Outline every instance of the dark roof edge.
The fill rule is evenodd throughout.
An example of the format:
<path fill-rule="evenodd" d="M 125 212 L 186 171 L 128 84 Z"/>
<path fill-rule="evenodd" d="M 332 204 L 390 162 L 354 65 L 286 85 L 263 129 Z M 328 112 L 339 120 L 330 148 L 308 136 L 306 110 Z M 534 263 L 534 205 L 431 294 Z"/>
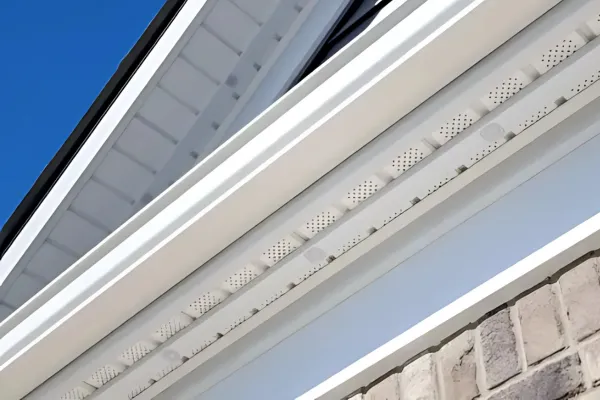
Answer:
<path fill-rule="evenodd" d="M 116 71 L 73 131 L 40 175 L 24 198 L 2 228 L 0 232 L 0 259 L 2 258 L 10 246 L 50 191 L 117 97 L 181 9 L 186 0 L 167 0 L 148 26 L 138 41 L 120 63 Z"/>

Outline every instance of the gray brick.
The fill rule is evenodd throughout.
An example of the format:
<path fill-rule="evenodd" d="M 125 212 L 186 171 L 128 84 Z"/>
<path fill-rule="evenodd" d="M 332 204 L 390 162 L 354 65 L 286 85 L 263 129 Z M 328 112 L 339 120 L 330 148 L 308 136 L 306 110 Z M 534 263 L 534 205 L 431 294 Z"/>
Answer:
<path fill-rule="evenodd" d="M 444 346 L 443 346 L 438 355 L 442 373 L 441 380 L 446 399 L 461 400 L 471 400 L 479 395 L 479 390 L 476 379 L 476 367 L 474 343 L 474 339 L 472 331 L 466 331 Z"/>
<path fill-rule="evenodd" d="M 388 377 L 374 386 L 368 391 L 364 397 L 365 400 L 400 400 L 400 391 L 399 374 L 393 374 Z"/>
<path fill-rule="evenodd" d="M 584 364 L 594 384 L 600 383 L 600 339 L 595 339 L 595 340 L 583 346 L 581 350 Z"/>
<path fill-rule="evenodd" d="M 507 308 L 498 312 L 485 320 L 480 324 L 478 329 L 481 342 L 483 364 L 485 371 L 485 383 L 488 388 L 493 388 L 521 372 L 521 367 L 517 350 L 517 344 L 509 311 Z"/>
<path fill-rule="evenodd" d="M 437 400 L 438 396 L 435 359 L 433 354 L 428 354 L 421 357 L 405 367 L 401 374 L 400 380 L 401 396 L 402 400 Z"/>
<path fill-rule="evenodd" d="M 348 400 L 363 400 L 363 395 L 359 393 L 360 394 L 357 394 L 349 398 Z"/>
<path fill-rule="evenodd" d="M 533 373 L 516 382 L 511 384 L 504 389 L 490 396 L 487 400 L 556 400 L 566 398 L 582 391 L 583 389 L 583 379 L 580 366 L 580 361 L 577 355 L 573 354 L 555 362 L 550 363 L 542 367 Z"/>
<path fill-rule="evenodd" d="M 600 283 L 598 271 L 598 258 L 593 258 L 587 260 L 575 268 L 565 274 L 559 279 L 559 283 L 568 315 L 574 337 L 578 340 L 581 340 L 600 330 Z"/>
<path fill-rule="evenodd" d="M 562 324 L 560 319 L 558 299 L 553 292 L 550 285 L 547 285 L 542 287 L 518 301 L 517 306 L 524 345 L 526 358 L 529 365 L 536 363 L 564 348 L 565 344 Z"/>
<path fill-rule="evenodd" d="M 600 397 L 600 389 L 594 389 L 596 390 L 589 391 L 576 397 L 576 400 L 598 400 Z"/>

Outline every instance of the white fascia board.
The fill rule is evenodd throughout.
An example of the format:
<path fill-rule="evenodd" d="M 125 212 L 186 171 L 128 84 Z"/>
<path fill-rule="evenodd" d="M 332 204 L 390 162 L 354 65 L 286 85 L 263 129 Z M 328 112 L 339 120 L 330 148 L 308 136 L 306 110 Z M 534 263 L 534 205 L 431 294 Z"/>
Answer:
<path fill-rule="evenodd" d="M 516 1 L 432 1 L 426 3 L 265 130 L 122 243 L 19 326 L 0 340 L 3 354 L 14 354 L 0 369 L 0 381 L 7 399 L 22 396 L 69 362 L 262 220 L 376 136 L 396 120 L 414 108 L 554 5 L 555 1 L 531 1 L 523 5 Z M 275 181 L 279 182 L 278 191 L 268 198 L 263 197 L 264 189 Z M 207 278 L 220 279 L 230 271 L 204 271 Z M 421 79 L 424 65 L 435 66 L 425 81 Z M 487 26 L 487 35 L 471 35 L 482 26 Z M 308 154 L 319 162 L 309 165 L 303 162 Z M 448 51 L 456 55 L 453 63 L 448 63 L 445 57 Z M 201 249 L 197 245 L 198 237 L 206 238 Z M 400 87 L 404 97 L 393 96 Z M 367 117 L 360 112 L 367 108 L 371 110 Z M 499 19 L 506 20 L 506 24 L 492 24 Z M 71 338 L 67 347 L 63 339 L 67 336 Z M 248 213 L 248 201 L 255 205 Z M 513 11 L 517 5 L 520 13 L 516 16 Z M 140 288 L 140 280 L 149 283 Z M 350 129 L 357 133 L 349 138 Z M 228 229 L 215 230 L 217 225 Z"/>
<path fill-rule="evenodd" d="M 245 145 L 259 133 L 277 120 L 311 92 L 318 87 L 365 49 L 377 40 L 390 29 L 409 15 L 426 0 L 395 0 L 383 10 L 367 29 L 354 39 L 351 45 L 345 47 L 308 77 L 293 88 L 222 145 L 155 199 L 84 256 L 6 319 L 0 323 L 0 337 L 5 335 L 79 276 L 154 217 L 168 205 L 188 190 L 197 182 Z M 314 5 L 315 0 L 308 7 L 314 6 L 319 13 L 325 11 Z M 281 73 L 275 65 L 272 69 L 273 74 Z M 289 51 L 296 51 L 297 46 L 290 46 Z M 27 243 L 23 243 L 23 249 L 27 248 Z"/>
<path fill-rule="evenodd" d="M 37 248 L 53 225 L 53 221 L 64 212 L 77 193 L 77 185 L 82 183 L 90 177 L 105 153 L 113 144 L 145 98 L 147 91 L 153 88 L 165 68 L 169 67 L 196 28 L 219 0 L 203 0 L 204 6 L 189 25 L 187 30 L 174 32 L 176 41 L 168 29 L 156 48 L 159 56 L 172 45 L 171 54 L 166 54 L 160 66 L 155 65 L 158 59 L 152 51 L 138 72 L 145 78 L 147 71 L 147 64 L 156 69 L 150 80 L 126 113 L 122 113 L 125 109 L 125 102 L 117 101 L 104 117 L 115 121 L 122 115 L 122 121 L 110 132 L 111 125 L 100 124 L 95 130 L 39 207 L 0 261 L 0 284 L 16 277 L 21 269 L 15 267 L 20 263 L 24 266 L 28 250 Z M 246 92 L 247 96 L 241 96 L 229 117 L 239 120 L 273 102 L 263 92 L 274 87 L 280 92 L 297 69 L 289 66 L 300 57 L 305 57 L 313 51 L 318 41 L 319 34 L 331 21 L 335 21 L 349 0 L 336 0 L 332 1 L 312 0 L 307 3 L 298 19 L 272 55 L 271 62 L 264 65 Z M 166 195 L 161 196 L 123 224 L 119 228 L 77 261 L 66 271 L 46 286 L 0 324 L 0 338 L 13 328 L 121 242 L 153 217 L 168 204 L 190 187 L 183 184 L 186 180 L 181 179 L 181 184 L 177 185 Z M 258 132 L 256 128 L 237 136 L 235 141 L 222 146 L 210 156 L 187 182 L 195 182 L 249 141 Z M 276 107 L 277 114 L 271 111 L 260 120 L 268 123 L 291 107 L 292 103 L 288 102 L 287 107 Z M 400 5 L 409 4 L 401 10 L 405 14 L 416 6 L 411 3 L 420 3 L 425 0 L 396 0 Z M 132 94 L 137 90 L 138 78 L 136 74 L 132 88 L 126 87 L 122 93 L 128 99 L 136 97 Z M 389 26 L 390 20 L 397 19 L 401 12 L 397 12 L 376 25 L 379 29 L 383 26 Z M 307 79 L 299 87 L 316 87 L 316 81 Z M 180 27 L 191 20 L 176 20 L 171 24 Z M 187 7 L 183 11 L 192 16 L 195 9 Z M 229 124 L 225 120 L 219 131 L 226 130 Z M 178 151 L 185 151 L 186 145 L 178 146 Z M 370 43 L 378 37 L 369 34 Z M 160 179 L 153 184 L 162 188 Z M 172 179 L 168 174 L 163 174 L 164 179 Z M 173 158 L 185 159 L 174 154 Z M 327 78 L 323 72 L 321 78 Z"/>
<path fill-rule="evenodd" d="M 266 248 L 270 236 L 285 233 L 310 217 L 311 211 L 306 211 L 314 202 L 319 207 L 337 197 L 347 183 L 370 173 L 390 154 L 402 147 L 401 141 L 413 134 L 427 132 L 423 124 L 439 125 L 445 107 L 460 109 L 493 83 L 502 78 L 506 64 L 515 69 L 529 61 L 530 56 L 574 29 L 591 13 L 591 8 L 572 6 L 572 8 L 556 8 L 522 32 L 503 48 L 498 50 L 466 75 L 456 80 L 424 105 L 353 156 L 242 239 L 205 265 L 205 268 L 221 271 L 232 265 L 239 266 L 252 257 L 256 247 L 261 248 L 260 238 Z M 428 181 L 425 176 L 440 170 L 451 170 L 458 165 L 465 149 L 480 147 L 482 140 L 479 134 L 481 127 L 495 122 L 505 126 L 535 112 L 545 100 L 556 98 L 572 85 L 572 78 L 594 72 L 593 66 L 600 57 L 599 41 L 594 41 L 540 78 L 467 130 L 452 142 L 419 164 L 405 175 L 348 215 L 335 228 L 312 238 L 309 248 L 318 247 L 330 250 L 341 230 L 352 234 L 362 225 L 361 220 L 372 219 L 374 213 L 387 212 L 389 203 L 397 203 L 398 193 L 408 192 L 422 181 Z M 143 383 L 148 371 L 157 370 L 164 363 L 163 352 L 167 351 L 185 354 L 198 337 L 223 323 L 223 318 L 234 315 L 260 297 L 260 293 L 290 281 L 306 264 L 305 251 L 298 251 L 265 273 L 148 356 L 103 388 L 101 393 L 108 398 L 117 398 L 133 386 Z M 85 379 L 93 368 L 113 361 L 123 349 L 185 307 L 197 294 L 211 285 L 203 270 L 198 270 L 132 319 L 53 378 L 52 382 L 41 387 L 38 395 L 64 391 Z M 153 393 L 168 382 L 172 382 L 211 357 L 228 342 L 262 321 L 312 287 L 304 281 L 289 294 L 226 336 L 148 389 L 148 393 Z M 524 138 L 539 135 L 550 128 L 549 121 L 556 124 L 598 95 L 594 87 L 570 101 L 520 136 L 486 158 L 498 163 L 508 156 L 504 149 L 518 150 L 517 144 L 526 145 Z M 429 198 L 415 209 L 426 212 L 436 205 Z M 333 272 L 342 264 L 337 260 L 326 269 Z M 413 222 L 416 217 L 412 208 L 409 220 L 401 218 L 407 224 Z M 471 171 L 456 182 L 465 182 L 466 177 L 474 177 Z M 455 190 L 459 190 L 455 184 L 450 184 Z M 476 170 L 483 171 L 478 163 Z"/>
<path fill-rule="evenodd" d="M 538 122 L 415 206 L 361 242 L 268 307 L 149 388 L 139 396 L 139 400 L 167 400 L 173 398 L 192 398 L 207 390 L 259 356 L 388 272 L 502 197 L 598 135 L 600 124 L 599 114 L 600 81 L 578 95 L 562 107 Z M 342 390 L 335 390 L 335 397 L 325 397 L 337 400 L 384 374 L 400 362 L 393 365 L 385 364 L 359 382 L 344 383 Z M 453 333 L 465 325 L 458 321 L 423 347 L 411 347 L 405 355 L 409 358 Z M 341 282 L 331 278 L 364 256 L 369 257 L 368 269 L 362 268 L 344 276 Z M 574 247 L 568 258 L 557 261 L 557 269 L 562 267 L 600 243 L 597 241 L 586 247 Z M 294 302 L 301 302 L 293 307 L 301 312 L 287 314 L 274 325 L 268 320 Z M 262 334 L 245 336 L 263 324 Z M 322 297 L 313 298 L 311 291 L 318 287 Z M 490 308 L 483 310 L 480 315 L 496 307 L 487 302 Z M 495 304 L 499 305 L 513 297 L 509 296 Z M 393 248 L 385 242 L 393 238 Z M 202 364 L 201 372 L 193 371 Z M 229 348 L 235 342 L 234 350 Z"/>
<path fill-rule="evenodd" d="M 419 239 L 417 248 L 410 248 L 404 257 L 408 257 L 492 202 L 514 188 L 597 134 L 597 123 L 593 129 L 574 129 L 573 124 L 549 134 L 541 146 L 545 151 L 532 152 L 528 145 L 600 96 L 600 82 L 592 86 L 497 150 L 438 191 L 369 237 L 287 294 L 199 354 L 142 393 L 140 400 L 150 399 L 204 363 L 210 363 L 212 358 L 264 322 L 303 296 L 310 296 L 310 291 L 368 252 L 372 251 L 385 240 L 414 222 L 418 224 L 421 217 L 469 184 L 482 176 L 517 152 L 525 148 L 520 159 L 530 159 L 530 165 L 525 168 L 520 164 L 511 166 L 512 176 L 509 183 L 500 186 L 486 202 L 477 204 L 466 213 L 446 219 L 453 221 L 443 229 L 433 230 Z M 258 298 L 268 287 L 276 287 L 283 282 L 289 282 L 298 274 L 297 270 L 305 264 L 305 252 L 297 252 L 253 281 L 244 289 L 227 299 L 223 304 L 165 344 L 161 350 L 151 354 L 112 382 L 101 394 L 107 398 L 116 397 L 132 386 L 142 381 L 147 372 L 158 369 L 163 362 L 166 350 L 182 354 L 200 338 L 222 323 L 222 317 L 238 313 Z M 464 138 L 458 139 L 456 145 L 440 151 L 414 169 L 413 174 L 407 174 L 405 178 L 367 201 L 348 219 L 331 231 L 313 239 L 310 247 L 328 248 L 327 243 L 340 231 L 355 232 L 356 228 L 351 226 L 361 219 L 371 219 L 382 210 L 388 209 L 384 203 L 397 202 L 399 193 L 406 192 L 407 188 L 418 184 L 429 170 L 443 168 L 442 164 L 449 160 L 456 159 L 456 150 L 478 136 L 479 129 L 475 126 Z M 498 110 L 487 122 L 510 118 L 527 106 L 523 100 L 535 101 L 535 97 L 541 96 L 539 89 L 552 87 L 559 92 L 561 83 L 546 78 L 545 86 L 539 86 L 522 97 L 514 99 L 506 110 Z M 179 291 L 160 300 L 131 321 L 130 332 L 142 325 L 141 320 L 160 313 L 159 308 L 175 302 L 177 297 L 186 297 Z M 234 371 L 237 367 L 230 366 L 219 369 L 219 376 L 212 376 L 194 387 L 194 391 L 205 390 Z M 336 293 L 326 304 L 311 312 L 313 319 L 347 297 L 348 292 L 341 297 Z M 376 273 L 365 280 L 352 281 L 353 290 L 358 290 L 388 271 L 379 267 L 373 269 Z M 109 348 L 104 343 L 91 350 L 89 359 L 80 361 L 102 360 L 101 354 Z M 352 159 L 357 163 L 376 156 L 377 152 L 373 150 Z M 300 327 L 307 321 L 290 321 L 289 330 Z M 79 360 L 65 371 L 68 376 L 74 372 L 70 369 L 82 368 Z M 561 71 L 563 79 L 576 71 L 566 68 Z M 280 341 L 283 337 L 269 337 L 268 341 L 272 346 Z M 396 258 L 386 266 L 391 268 L 403 260 Z M 242 364 L 250 361 L 236 356 L 234 363 Z M 565 132 L 573 134 L 566 144 L 556 138 L 568 138 Z M 331 183 L 339 178 L 337 173 L 323 184 Z M 254 343 L 248 343 L 247 348 L 265 348 Z M 589 123 L 590 111 L 582 121 L 583 126 Z M 587 64 L 592 60 L 582 57 L 579 65 Z M 599 104 L 597 100 L 591 114 L 596 111 Z M 600 56 L 596 47 L 595 60 Z"/>
<path fill-rule="evenodd" d="M 408 196 L 430 185 L 432 180 L 428 176 L 434 176 L 440 171 L 452 171 L 463 162 L 468 149 L 484 148 L 487 144 L 480 134 L 482 127 L 494 124 L 508 126 L 533 114 L 549 99 L 558 98 L 573 85 L 573 77 L 587 76 L 594 72 L 600 60 L 600 41 L 595 40 L 477 122 L 450 143 L 424 160 L 338 222 L 334 229 L 327 230 L 312 238 L 307 249 L 295 252 L 260 276 L 181 332 L 102 389 L 104 398 L 120 398 L 130 391 L 131 387 L 144 384 L 149 371 L 161 370 L 164 365 L 166 352 L 183 355 L 188 354 L 200 338 L 207 337 L 224 324 L 224 320 L 233 315 L 241 315 L 254 303 L 258 304 L 268 291 L 282 286 L 300 276 L 310 262 L 305 255 L 313 249 L 320 249 L 330 255 L 373 220 L 382 220 Z M 71 387 L 87 375 L 89 366 L 109 364 L 122 349 L 140 338 L 140 332 L 148 331 L 185 307 L 185 302 L 194 296 L 203 281 L 201 276 L 192 273 L 184 282 L 119 328 L 120 334 L 108 336 L 103 343 L 96 346 L 57 376 L 61 384 Z M 339 193 L 348 176 L 364 176 L 359 171 L 372 160 L 376 161 L 398 145 L 383 138 L 370 144 L 346 161 L 343 168 L 337 168 L 320 182 L 307 190 L 313 197 L 326 198 L 323 188 L 332 193 Z M 524 134 L 518 136 L 505 146 L 515 152 L 564 119 L 597 97 L 600 84 L 596 84 L 551 114 Z M 301 293 L 307 293 L 313 286 L 303 282 L 294 289 L 293 296 L 287 295 L 277 301 L 277 305 L 267 312 L 261 311 L 250 320 L 244 323 L 244 332 L 269 318 L 273 311 L 283 309 Z M 216 354 L 212 344 L 206 354 L 196 355 L 172 373 L 144 396 L 149 396 L 168 382 L 172 382 Z M 217 257 L 206 265 L 218 263 L 214 268 L 221 270 L 228 265 L 240 265 L 250 257 L 242 248 L 234 252 L 236 258 Z M 297 208 L 282 213 L 284 220 L 270 222 L 275 225 L 286 225 L 290 214 L 303 216 L 306 206 L 302 200 L 294 200 L 285 207 Z M 391 141 L 409 135 L 399 125 L 386 133 Z M 428 200 L 416 208 L 423 214 L 439 204 Z M 264 233 L 253 231 L 252 235 L 267 236 L 274 227 L 264 224 Z M 335 266 L 330 264 L 326 267 L 335 271 L 347 264 L 336 260 Z M 545 23 L 559 28 L 547 17 Z M 495 156 L 494 161 L 499 164 L 503 159 Z M 453 89 L 458 91 L 461 86 L 453 83 Z M 46 386 L 40 393 L 48 393 L 50 389 Z M 505 158 L 511 155 L 505 151 L 500 152 Z M 537 34 L 528 31 L 527 39 Z M 504 59 L 502 52 L 493 58 Z M 479 166 L 476 171 L 483 173 L 485 169 Z M 506 50 L 516 54 L 513 46 Z M 411 127 L 412 131 L 419 132 L 424 130 Z M 252 246 L 248 242 L 245 247 L 250 251 Z M 469 171 L 469 179 L 474 179 L 473 173 Z M 437 119 L 436 114 L 430 114 L 431 119 Z M 404 219 L 406 224 L 415 221 Z M 471 81 L 466 75 L 465 83 Z M 385 234 L 378 237 L 383 240 Z"/>

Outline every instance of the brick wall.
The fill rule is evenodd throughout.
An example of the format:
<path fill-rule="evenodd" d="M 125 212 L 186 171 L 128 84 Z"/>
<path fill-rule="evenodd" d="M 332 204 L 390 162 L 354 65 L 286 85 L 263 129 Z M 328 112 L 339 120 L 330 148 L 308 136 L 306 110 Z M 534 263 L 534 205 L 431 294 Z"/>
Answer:
<path fill-rule="evenodd" d="M 385 376 L 348 398 L 352 400 L 468 400 L 478 398 L 482 400 L 541 400 L 572 399 L 585 400 L 600 399 L 600 259 L 595 254 L 566 268 L 550 279 L 484 317 L 438 346 Z"/>

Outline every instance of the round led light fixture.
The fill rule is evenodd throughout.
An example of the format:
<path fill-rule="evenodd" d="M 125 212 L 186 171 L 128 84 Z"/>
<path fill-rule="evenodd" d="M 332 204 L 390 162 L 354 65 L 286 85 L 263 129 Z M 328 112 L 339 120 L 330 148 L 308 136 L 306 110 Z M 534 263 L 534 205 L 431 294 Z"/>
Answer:
<path fill-rule="evenodd" d="M 493 142 L 501 139 L 505 136 L 505 131 L 503 127 L 496 123 L 491 123 L 481 129 L 480 134 L 483 139 L 489 142 Z"/>

